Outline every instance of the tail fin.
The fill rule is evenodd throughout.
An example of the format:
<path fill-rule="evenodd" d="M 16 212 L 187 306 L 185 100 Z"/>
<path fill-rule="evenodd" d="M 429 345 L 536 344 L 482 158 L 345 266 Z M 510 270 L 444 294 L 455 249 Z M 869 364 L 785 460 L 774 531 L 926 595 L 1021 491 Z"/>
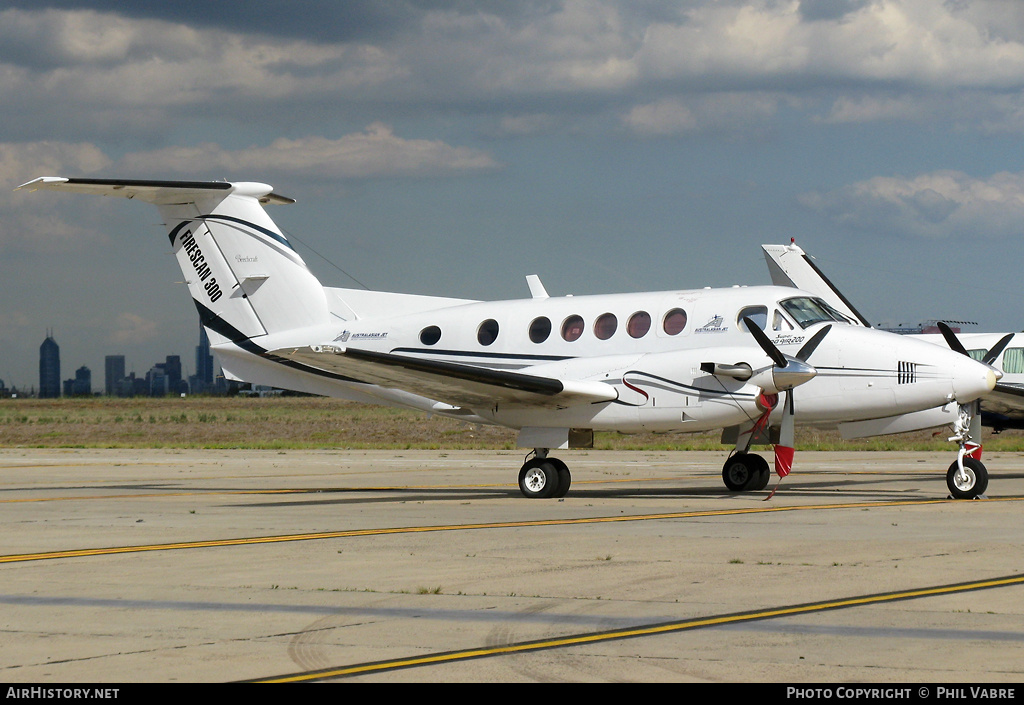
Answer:
<path fill-rule="evenodd" d="M 774 285 L 794 287 L 813 294 L 823 299 L 853 324 L 871 328 L 870 323 L 818 268 L 799 246 L 793 242 L 789 245 L 762 245 L 769 271 Z"/>
<path fill-rule="evenodd" d="M 266 213 L 261 204 L 287 204 L 295 201 L 273 193 L 270 185 L 253 183 L 110 180 L 43 177 L 18 188 L 44 189 L 124 197 L 156 204 L 168 229 L 170 241 L 202 321 L 210 332 L 212 345 L 229 340 L 237 343 L 269 334 L 322 325 L 330 322 L 324 288 Z"/>

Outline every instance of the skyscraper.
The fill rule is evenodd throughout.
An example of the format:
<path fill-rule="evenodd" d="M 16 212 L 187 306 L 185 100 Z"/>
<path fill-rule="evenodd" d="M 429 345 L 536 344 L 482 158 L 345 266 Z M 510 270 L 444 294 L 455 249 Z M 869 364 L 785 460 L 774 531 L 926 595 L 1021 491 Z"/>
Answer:
<path fill-rule="evenodd" d="M 92 392 L 91 387 L 91 370 L 85 366 L 81 366 L 76 372 L 75 378 L 66 380 L 64 384 L 64 396 L 90 396 Z"/>
<path fill-rule="evenodd" d="M 39 365 L 40 377 L 39 398 L 59 398 L 61 394 L 61 380 L 59 347 L 53 337 L 52 332 L 48 331 L 47 337 L 40 347 L 40 360 Z"/>
<path fill-rule="evenodd" d="M 105 391 L 106 395 L 111 396 L 118 394 L 118 384 L 125 376 L 125 355 L 107 355 L 105 358 Z"/>
<path fill-rule="evenodd" d="M 195 376 L 199 384 L 200 389 L 193 391 L 208 391 L 212 389 L 214 378 L 214 361 L 210 349 L 209 339 L 204 326 L 200 324 L 200 340 L 195 352 L 196 357 L 195 368 L 196 371 Z"/>

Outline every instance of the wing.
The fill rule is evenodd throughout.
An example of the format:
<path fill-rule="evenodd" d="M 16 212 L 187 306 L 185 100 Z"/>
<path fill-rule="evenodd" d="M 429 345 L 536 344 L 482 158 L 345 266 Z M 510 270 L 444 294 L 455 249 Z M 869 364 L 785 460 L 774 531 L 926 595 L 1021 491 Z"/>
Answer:
<path fill-rule="evenodd" d="M 522 373 L 419 358 L 409 356 L 328 345 L 277 349 L 269 354 L 298 361 L 324 371 L 342 374 L 385 387 L 399 389 L 455 406 L 474 409 L 488 409 L 500 404 L 558 409 L 576 405 L 615 401 L 617 397 L 616 389 L 599 381 L 565 380 Z"/>
<path fill-rule="evenodd" d="M 1024 386 L 1015 384 L 997 383 L 993 391 L 985 395 L 981 400 L 982 407 L 985 412 L 1010 416 L 1015 416 L 1019 417 L 1024 409 Z"/>

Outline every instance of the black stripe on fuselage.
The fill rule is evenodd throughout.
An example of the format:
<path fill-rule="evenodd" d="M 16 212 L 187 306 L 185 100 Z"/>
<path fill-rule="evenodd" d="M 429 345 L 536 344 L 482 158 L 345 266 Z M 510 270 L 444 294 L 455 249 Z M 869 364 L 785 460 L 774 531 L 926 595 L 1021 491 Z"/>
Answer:
<path fill-rule="evenodd" d="M 259 345 L 221 317 L 206 307 L 197 300 L 193 299 L 198 312 L 202 325 L 224 337 L 243 350 L 252 354 L 273 362 L 301 371 L 338 381 L 360 384 L 371 384 L 371 383 L 316 368 L 292 359 L 270 354 L 266 349 Z"/>
<path fill-rule="evenodd" d="M 428 355 L 442 357 L 473 357 L 490 360 L 531 363 L 560 361 L 575 358 L 571 356 L 543 355 L 534 354 L 502 353 L 441 349 L 416 348 L 408 347 L 399 347 L 391 350 L 392 353 L 404 353 Z"/>

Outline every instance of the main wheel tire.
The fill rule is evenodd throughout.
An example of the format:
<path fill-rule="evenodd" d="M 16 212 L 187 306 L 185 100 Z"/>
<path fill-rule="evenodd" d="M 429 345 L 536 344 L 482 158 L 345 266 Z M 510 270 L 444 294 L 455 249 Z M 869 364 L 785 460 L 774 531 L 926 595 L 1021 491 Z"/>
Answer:
<path fill-rule="evenodd" d="M 984 494 L 988 484 L 988 475 L 987 470 L 981 462 L 973 458 L 963 458 L 963 464 L 966 478 L 959 477 L 959 470 L 957 462 L 952 463 L 947 473 L 946 480 L 951 496 L 957 499 L 974 499 Z"/>
<path fill-rule="evenodd" d="M 762 456 L 756 455 L 749 456 L 754 462 L 755 468 L 755 473 L 749 485 L 744 489 L 748 491 L 757 491 L 764 490 L 770 482 L 771 476 L 771 470 L 767 461 Z"/>
<path fill-rule="evenodd" d="M 558 478 L 558 489 L 550 496 L 554 498 L 561 498 L 566 496 L 571 484 L 571 474 L 566 464 L 558 458 L 548 458 L 547 460 L 555 466 Z"/>
<path fill-rule="evenodd" d="M 559 490 L 559 474 L 555 464 L 546 459 L 534 458 L 524 464 L 519 474 L 519 484 L 521 492 L 526 498 L 539 499 L 551 497 Z"/>
<path fill-rule="evenodd" d="M 760 490 L 766 487 L 770 479 L 770 470 L 767 462 L 759 455 L 747 453 L 738 453 L 731 456 L 724 465 L 722 474 L 724 485 L 733 492 Z"/>

